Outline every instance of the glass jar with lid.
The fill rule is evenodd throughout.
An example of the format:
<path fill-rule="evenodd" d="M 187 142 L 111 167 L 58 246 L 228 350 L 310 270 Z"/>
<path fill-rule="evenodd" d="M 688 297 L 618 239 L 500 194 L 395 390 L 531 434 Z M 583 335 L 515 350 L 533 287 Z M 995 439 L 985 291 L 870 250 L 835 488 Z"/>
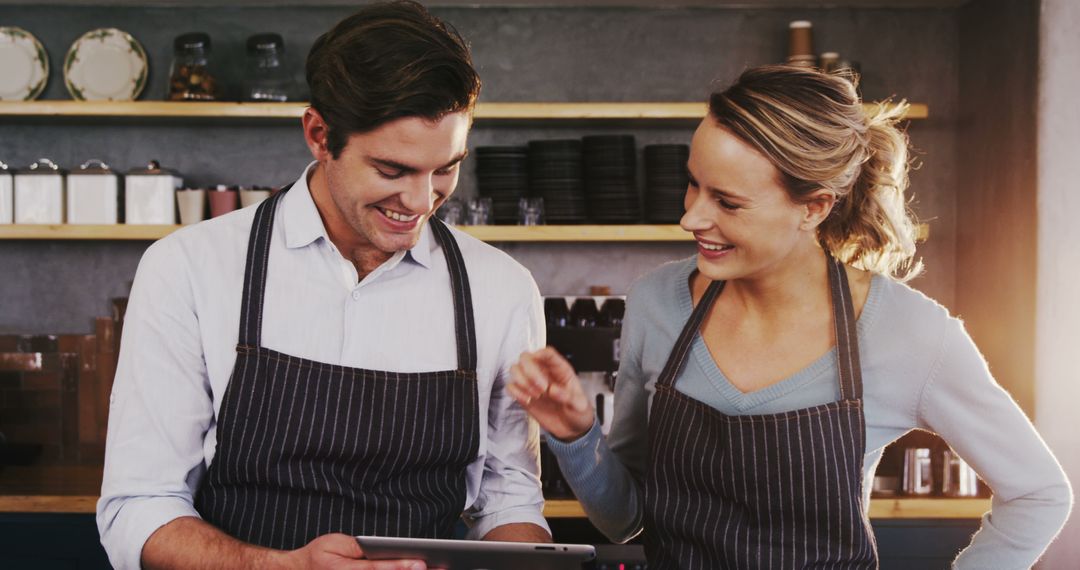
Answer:
<path fill-rule="evenodd" d="M 176 37 L 174 41 L 174 55 L 170 71 L 169 88 L 167 98 L 174 101 L 212 101 L 220 99 L 220 92 L 211 63 L 211 42 L 208 34 L 200 32 L 191 32 Z"/>
<path fill-rule="evenodd" d="M 284 64 L 284 42 L 281 35 L 274 33 L 264 33 L 251 36 L 247 41 L 247 58 L 245 67 L 243 99 L 247 101 L 272 102 L 284 102 L 288 100 L 291 81 Z"/>

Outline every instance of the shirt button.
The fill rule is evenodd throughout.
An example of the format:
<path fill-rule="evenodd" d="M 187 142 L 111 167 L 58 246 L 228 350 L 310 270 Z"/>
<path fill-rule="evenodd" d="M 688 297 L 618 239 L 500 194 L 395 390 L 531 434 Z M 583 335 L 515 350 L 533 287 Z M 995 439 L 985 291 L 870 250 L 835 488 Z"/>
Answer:
<path fill-rule="evenodd" d="M 352 298 L 355 300 L 359 300 L 360 296 L 360 292 L 358 291 L 353 291 L 352 294 Z"/>

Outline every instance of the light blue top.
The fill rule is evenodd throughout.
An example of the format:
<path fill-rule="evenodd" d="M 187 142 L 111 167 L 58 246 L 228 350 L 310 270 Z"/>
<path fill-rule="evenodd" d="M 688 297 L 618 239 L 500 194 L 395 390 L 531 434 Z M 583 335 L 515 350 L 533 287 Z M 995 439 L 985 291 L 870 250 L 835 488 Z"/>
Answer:
<path fill-rule="evenodd" d="M 983 517 L 982 528 L 955 561 L 958 568 L 1027 568 L 1034 563 L 1065 522 L 1072 504 L 1071 490 L 1063 471 L 1027 417 L 996 381 L 960 321 L 939 304 L 907 286 L 884 276 L 874 275 L 857 327 L 863 377 L 867 443 L 864 460 L 864 494 L 868 500 L 875 469 L 884 447 L 915 427 L 940 434 L 980 475 L 994 491 L 992 510 Z M 548 438 L 564 474 L 594 524 L 611 539 L 622 543 L 642 530 L 643 508 L 641 483 L 647 471 L 649 411 L 657 379 L 693 307 L 688 281 L 697 263 L 694 257 L 662 265 L 636 282 L 629 293 L 622 339 L 622 357 L 615 393 L 615 413 L 610 434 L 605 441 L 598 426 L 575 442 L 563 443 Z M 729 415 L 770 414 L 816 406 L 840 399 L 834 348 L 791 377 L 760 390 L 744 394 L 726 379 L 698 334 L 675 385 L 678 390 Z"/>

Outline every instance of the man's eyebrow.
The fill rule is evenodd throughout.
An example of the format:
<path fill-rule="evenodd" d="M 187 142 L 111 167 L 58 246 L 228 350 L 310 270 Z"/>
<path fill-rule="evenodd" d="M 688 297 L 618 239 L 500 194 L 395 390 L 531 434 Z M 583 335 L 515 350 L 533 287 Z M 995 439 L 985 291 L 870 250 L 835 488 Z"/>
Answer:
<path fill-rule="evenodd" d="M 421 171 L 418 167 L 402 163 L 395 160 L 376 157 L 369 157 L 368 161 L 380 166 L 398 171 L 402 174 L 411 174 Z M 467 157 L 468 151 L 466 150 L 438 169 L 441 170 L 449 168 L 459 163 Z"/>

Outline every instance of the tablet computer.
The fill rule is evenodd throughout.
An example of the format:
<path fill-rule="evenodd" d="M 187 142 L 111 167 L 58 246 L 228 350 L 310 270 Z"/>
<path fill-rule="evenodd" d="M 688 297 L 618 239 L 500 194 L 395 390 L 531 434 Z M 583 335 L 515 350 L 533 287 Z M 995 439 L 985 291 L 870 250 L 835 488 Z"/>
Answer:
<path fill-rule="evenodd" d="M 509 542 L 468 540 L 452 540 L 358 536 L 356 538 L 364 552 L 365 557 L 372 560 L 405 559 L 422 560 L 431 568 L 439 568 L 449 570 L 570 570 L 589 569 L 594 567 L 596 556 L 595 547 L 588 545 Z"/>

